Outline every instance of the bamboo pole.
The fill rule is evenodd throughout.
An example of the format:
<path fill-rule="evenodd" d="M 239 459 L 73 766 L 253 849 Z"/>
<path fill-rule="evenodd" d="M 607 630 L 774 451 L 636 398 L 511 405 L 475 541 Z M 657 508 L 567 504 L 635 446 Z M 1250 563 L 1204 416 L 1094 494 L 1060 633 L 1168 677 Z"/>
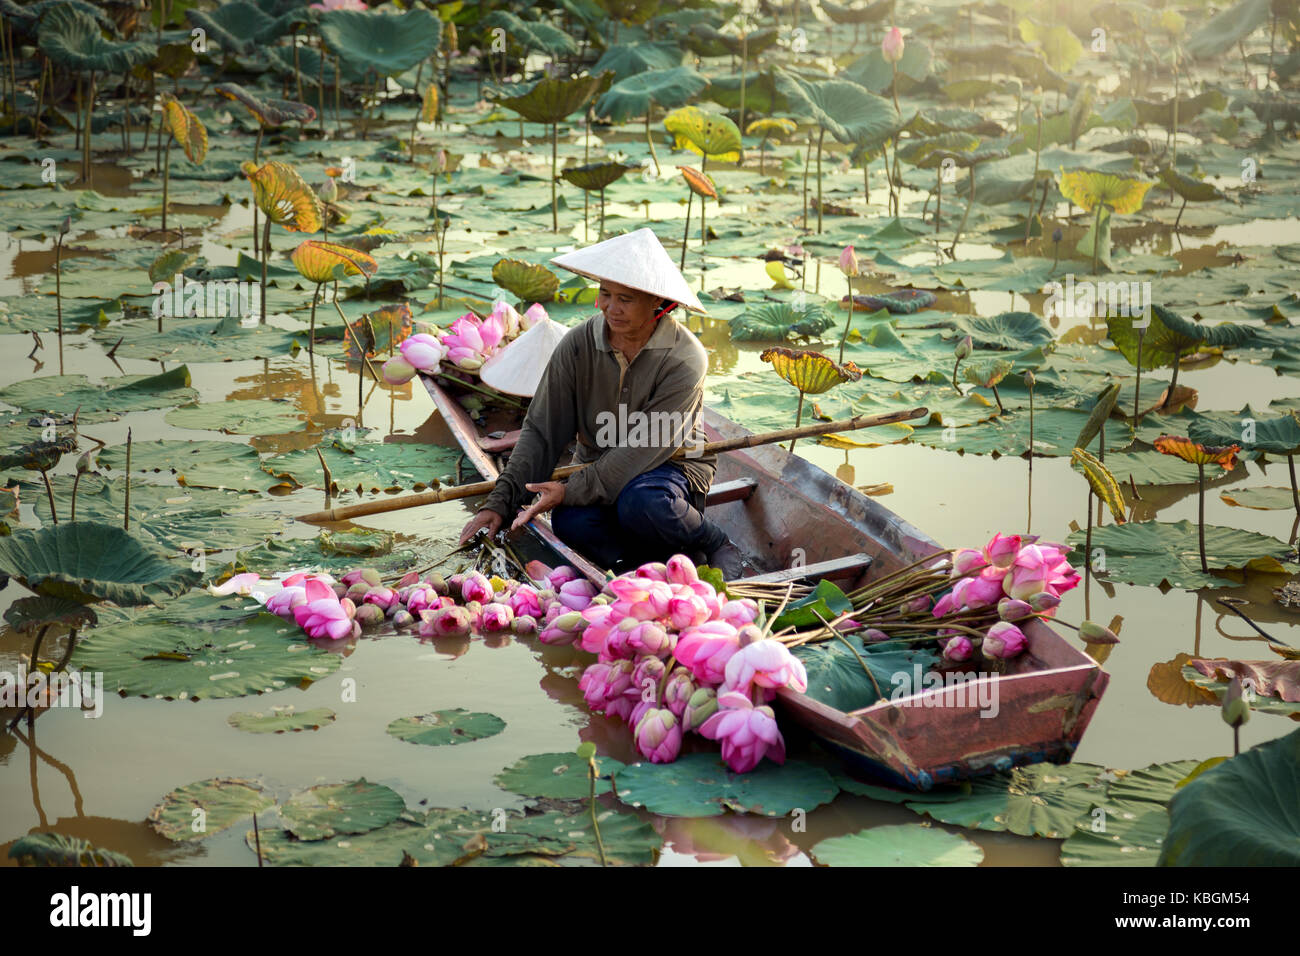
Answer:
<path fill-rule="evenodd" d="M 921 407 L 873 415 L 862 415 L 834 422 L 820 423 L 734 438 L 706 444 L 698 451 L 681 448 L 672 457 L 677 460 L 777 443 L 793 439 L 812 437 L 923 418 L 929 415 L 929 409 Z M 309 523 L 339 521 L 374 514 L 385 513 L 486 494 L 496 487 L 496 479 L 463 485 L 441 488 L 400 497 L 333 508 L 300 516 L 297 520 Z M 554 471 L 549 480 L 557 480 L 573 474 L 588 466 L 581 464 L 562 466 Z"/>

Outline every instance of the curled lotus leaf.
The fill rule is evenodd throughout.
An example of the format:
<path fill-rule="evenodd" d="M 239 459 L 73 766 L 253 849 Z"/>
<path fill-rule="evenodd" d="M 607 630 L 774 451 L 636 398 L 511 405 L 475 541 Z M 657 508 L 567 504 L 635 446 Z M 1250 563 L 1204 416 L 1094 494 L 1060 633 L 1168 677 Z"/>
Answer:
<path fill-rule="evenodd" d="M 96 847 L 84 839 L 46 832 L 29 835 L 14 842 L 7 855 L 20 866 L 80 867 L 129 867 L 134 865 L 130 858 L 123 854 Z"/>
<path fill-rule="evenodd" d="M 214 91 L 227 98 L 240 103 L 248 109 L 263 126 L 276 127 L 295 122 L 304 124 L 308 124 L 316 118 L 316 112 L 314 108 L 306 104 L 294 101 L 260 97 L 236 83 L 221 83 L 213 87 Z"/>
<path fill-rule="evenodd" d="M 717 200 L 718 196 L 715 185 L 710 177 L 691 167 L 685 166 L 677 166 L 683 178 L 694 194 L 706 198 Z"/>
<path fill-rule="evenodd" d="M 1224 198 L 1224 194 L 1211 183 L 1202 181 L 1182 173 L 1170 166 L 1164 166 L 1158 173 L 1160 181 L 1184 199 L 1188 201 L 1198 202 Z"/>
<path fill-rule="evenodd" d="M 241 166 L 241 170 L 251 183 L 258 208 L 274 222 L 291 231 L 314 232 L 321 230 L 323 219 L 323 208 L 315 192 L 291 165 L 277 161 L 270 161 L 259 167 L 250 161 L 245 161 Z"/>
<path fill-rule="evenodd" d="M 655 104 L 669 109 L 683 106 L 710 86 L 710 81 L 691 67 L 677 66 L 670 69 L 653 69 L 631 75 L 613 84 L 595 103 L 594 110 L 596 116 L 622 122 L 634 117 L 645 116 Z"/>
<path fill-rule="evenodd" d="M 808 350 L 792 350 L 781 346 L 764 350 L 759 356 L 762 361 L 769 362 L 780 377 L 806 394 L 821 394 L 842 383 L 859 381 L 863 374 L 851 361 L 840 365 L 822 353 Z"/>
<path fill-rule="evenodd" d="M 4 620 L 15 632 L 26 633 L 47 625 L 58 624 L 73 628 L 96 624 L 97 617 L 93 609 L 80 603 L 62 598 L 43 595 L 16 600 L 4 614 Z"/>
<path fill-rule="evenodd" d="M 1152 181 L 1089 170 L 1073 170 L 1066 172 L 1062 169 L 1059 187 L 1060 191 L 1066 198 L 1086 211 L 1092 211 L 1099 204 L 1103 204 L 1119 215 L 1131 214 L 1141 209 L 1145 195 L 1156 183 Z"/>
<path fill-rule="evenodd" d="M 164 98 L 162 106 L 162 122 L 164 127 L 183 148 L 188 159 L 196 165 L 201 165 L 206 157 L 208 146 L 208 135 L 205 127 L 196 115 L 172 97 Z"/>
<path fill-rule="evenodd" d="M 1088 418 L 1074 443 L 1077 448 L 1087 448 L 1099 433 L 1104 423 L 1114 410 L 1120 394 L 1121 388 L 1117 382 L 1106 386 L 1099 395 Z"/>
<path fill-rule="evenodd" d="M 565 169 L 560 173 L 565 180 L 586 191 L 600 192 L 632 170 L 639 169 L 639 165 L 610 161 L 608 162 L 590 163 Z"/>
<path fill-rule="evenodd" d="M 497 102 L 518 114 L 528 121 L 547 124 L 560 122 L 573 113 L 583 108 L 593 97 L 607 89 L 612 74 L 605 73 L 596 76 L 584 75 L 569 78 L 555 77 L 545 77 L 526 92 L 520 95 L 499 98 Z"/>
<path fill-rule="evenodd" d="M 431 82 L 426 89 L 422 98 L 420 117 L 421 121 L 427 123 L 432 123 L 436 121 L 439 111 L 439 98 L 437 83 Z"/>
<path fill-rule="evenodd" d="M 1232 471 L 1237 465 L 1236 454 L 1241 451 L 1241 446 L 1236 444 L 1225 446 L 1207 446 L 1193 441 L 1189 438 L 1180 436 L 1162 435 L 1153 442 L 1154 448 L 1163 454 L 1172 455 L 1197 465 L 1218 464 L 1226 471 Z"/>
<path fill-rule="evenodd" d="M 740 159 L 741 137 L 739 129 L 734 122 L 725 116 L 705 111 L 693 106 L 685 106 L 671 112 L 664 117 L 664 127 L 675 137 L 675 148 L 684 148 L 715 161 L 736 162 Z"/>
<path fill-rule="evenodd" d="M 155 55 L 156 47 L 148 41 L 124 41 L 107 39 L 95 17 L 87 14 L 84 5 L 57 3 L 42 13 L 39 21 L 38 44 L 41 50 L 52 62 L 60 67 L 79 72 L 124 73 L 149 60 Z M 11 16 L 7 10 L 4 17 L 8 20 Z"/>
<path fill-rule="evenodd" d="M 1101 461 L 1083 448 L 1075 447 L 1071 456 L 1071 463 L 1080 467 L 1094 493 L 1106 503 L 1116 522 L 1121 525 L 1126 521 L 1123 497 L 1118 483 L 1114 476 Z"/>
<path fill-rule="evenodd" d="M 745 134 L 752 136 L 757 135 L 765 138 L 782 137 L 792 134 L 797 130 L 797 125 L 793 120 L 782 117 L 765 117 L 753 121 L 746 127 Z"/>
<path fill-rule="evenodd" d="M 1002 381 L 1014 368 L 1014 363 L 1004 359 L 997 359 L 966 366 L 964 373 L 966 381 L 981 387 L 990 388 L 994 387 Z"/>
<path fill-rule="evenodd" d="M 317 240 L 305 240 L 292 252 L 291 259 L 300 274 L 311 281 L 321 283 L 353 275 L 373 276 L 379 267 L 376 260 L 367 253 L 336 243 Z"/>
<path fill-rule="evenodd" d="M 807 116 L 842 144 L 860 144 L 876 147 L 894 135 L 902 124 L 891 103 L 848 79 L 830 79 L 811 81 L 784 69 L 777 69 L 778 88 L 788 96 L 792 111 Z"/>
<path fill-rule="evenodd" d="M 552 301 L 559 286 L 559 279 L 542 265 L 534 264 L 515 259 L 502 259 L 493 266 L 492 273 L 493 281 L 502 288 L 517 296 L 521 301 L 529 303 L 544 303 Z"/>
<path fill-rule="evenodd" d="M 909 141 L 907 145 L 899 147 L 899 156 L 904 160 L 922 169 L 932 169 L 941 167 L 943 158 L 956 154 L 973 151 L 979 146 L 980 138 L 971 133 L 962 131 L 948 131 L 938 135 Z"/>

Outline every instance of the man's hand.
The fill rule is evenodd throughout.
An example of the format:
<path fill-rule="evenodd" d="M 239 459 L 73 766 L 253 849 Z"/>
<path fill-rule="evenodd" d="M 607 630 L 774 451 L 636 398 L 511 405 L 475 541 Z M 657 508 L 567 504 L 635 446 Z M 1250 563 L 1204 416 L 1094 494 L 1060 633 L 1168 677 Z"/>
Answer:
<path fill-rule="evenodd" d="M 525 525 L 538 515 L 549 511 L 563 503 L 565 492 L 565 483 L 554 481 L 546 482 L 525 484 L 525 488 L 529 491 L 539 493 L 540 497 L 535 503 L 522 510 L 511 526 L 511 532 Z"/>
<path fill-rule="evenodd" d="M 478 511 L 462 530 L 459 543 L 463 545 L 476 533 L 481 529 L 486 528 L 489 536 L 495 535 L 503 523 L 503 517 L 495 511 L 488 509 L 483 509 Z"/>

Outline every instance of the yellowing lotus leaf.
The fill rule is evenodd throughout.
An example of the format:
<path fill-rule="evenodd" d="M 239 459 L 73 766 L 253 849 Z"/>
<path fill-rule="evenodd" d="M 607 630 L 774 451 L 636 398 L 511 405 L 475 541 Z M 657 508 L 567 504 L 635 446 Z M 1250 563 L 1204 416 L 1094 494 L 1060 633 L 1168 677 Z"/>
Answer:
<path fill-rule="evenodd" d="M 1241 449 L 1240 445 L 1216 446 L 1208 446 L 1194 442 L 1190 438 L 1177 436 L 1161 435 L 1153 444 L 1155 449 L 1163 454 L 1172 455 L 1194 464 L 1202 465 L 1211 464 L 1218 464 L 1226 471 L 1232 471 L 1237 465 L 1236 455 Z"/>
<path fill-rule="evenodd" d="M 964 373 L 966 381 L 981 387 L 991 388 L 999 384 L 1014 367 L 1012 362 L 1002 359 L 998 359 L 967 366 Z"/>
<path fill-rule="evenodd" d="M 421 120 L 426 123 L 431 123 L 435 122 L 438 114 L 439 100 L 438 88 L 436 82 L 431 82 L 424 93 L 421 109 Z"/>
<path fill-rule="evenodd" d="M 206 129 L 202 123 L 194 114 L 173 98 L 166 98 L 163 103 L 163 115 L 162 120 L 164 127 L 183 148 L 188 159 L 196 165 L 202 164 L 206 156 L 208 145 L 208 138 Z"/>
<path fill-rule="evenodd" d="M 717 199 L 718 195 L 712 179 L 694 168 L 686 166 L 678 166 L 682 176 L 694 194 L 707 198 Z"/>
<path fill-rule="evenodd" d="M 790 119 L 777 117 L 766 117 L 752 121 L 746 128 L 745 133 L 752 136 L 757 135 L 768 137 L 789 135 L 795 132 L 798 125 Z"/>
<path fill-rule="evenodd" d="M 773 347 L 759 354 L 762 361 L 769 362 L 780 377 L 794 386 L 801 392 L 809 394 L 820 394 L 841 383 L 860 380 L 863 374 L 851 361 L 840 365 L 820 352 L 804 350 L 797 351 L 782 347 Z"/>
<path fill-rule="evenodd" d="M 319 283 L 359 274 L 374 275 L 377 270 L 377 261 L 368 254 L 337 243 L 307 239 L 296 248 L 291 257 L 296 268 L 308 280 Z"/>
<path fill-rule="evenodd" d="M 1145 195 L 1156 182 L 1087 170 L 1073 170 L 1067 173 L 1063 169 L 1059 189 L 1066 198 L 1086 211 L 1092 211 L 1100 202 L 1118 214 L 1131 214 L 1141 209 Z"/>
<path fill-rule="evenodd" d="M 247 161 L 240 166 L 252 185 L 255 201 L 259 209 L 272 221 L 290 231 L 307 232 L 320 231 L 323 221 L 323 208 L 316 194 L 291 165 L 277 161 L 270 161 L 259 167 Z"/>
<path fill-rule="evenodd" d="M 1103 463 L 1085 449 L 1076 447 L 1071 454 L 1071 463 L 1080 467 L 1095 494 L 1106 503 L 1117 523 L 1122 524 L 1126 522 L 1124 502 L 1118 482 L 1110 471 Z"/>
<path fill-rule="evenodd" d="M 675 148 L 685 148 L 715 161 L 736 162 L 740 159 L 741 139 L 740 132 L 735 123 L 725 116 L 705 111 L 693 106 L 686 106 L 668 113 L 664 118 L 664 127 L 675 136 Z"/>

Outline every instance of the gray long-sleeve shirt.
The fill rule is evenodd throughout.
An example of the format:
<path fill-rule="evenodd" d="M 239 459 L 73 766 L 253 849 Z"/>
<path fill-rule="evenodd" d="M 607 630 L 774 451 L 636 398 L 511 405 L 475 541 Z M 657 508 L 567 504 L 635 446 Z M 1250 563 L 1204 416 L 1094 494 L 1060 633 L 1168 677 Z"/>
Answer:
<path fill-rule="evenodd" d="M 707 441 L 700 422 L 708 354 L 696 336 L 669 316 L 659 319 L 653 334 L 630 363 L 607 341 L 604 317 L 599 313 L 567 333 L 551 357 L 523 423 L 521 434 L 505 469 L 483 506 L 500 514 L 509 522 L 532 495 L 524 485 L 548 480 L 570 441 L 578 437 L 574 463 L 595 463 L 566 479 L 564 506 L 612 505 L 625 485 L 633 478 L 666 462 L 678 448 L 697 449 Z M 716 456 L 695 456 L 677 460 L 694 492 L 707 492 L 715 470 Z"/>

